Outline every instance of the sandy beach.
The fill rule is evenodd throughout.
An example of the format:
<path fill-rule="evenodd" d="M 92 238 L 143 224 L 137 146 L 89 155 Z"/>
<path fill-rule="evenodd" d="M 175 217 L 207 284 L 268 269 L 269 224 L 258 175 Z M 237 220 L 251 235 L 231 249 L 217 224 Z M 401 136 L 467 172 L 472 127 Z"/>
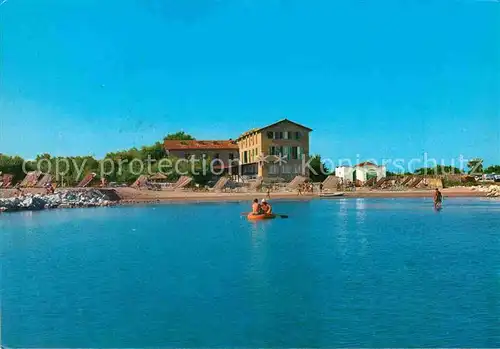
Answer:
<path fill-rule="evenodd" d="M 182 191 L 163 191 L 139 190 L 127 187 L 125 188 L 107 188 L 107 190 L 111 190 L 116 192 L 120 198 L 120 203 L 128 204 L 154 202 L 187 201 L 249 201 L 255 198 L 263 198 L 267 196 L 265 192 L 234 193 L 230 192 L 204 192 Z M 323 199 L 350 198 L 403 198 L 426 197 L 432 197 L 434 190 L 421 190 L 391 191 L 358 189 L 357 191 L 351 192 L 344 192 L 344 196 L 332 198 L 321 198 L 318 193 L 299 195 L 295 192 L 277 192 L 271 193 L 271 200 L 300 200 Z M 481 191 L 474 190 L 464 187 L 442 189 L 443 197 L 486 197 L 486 193 Z M 16 190 L 12 189 L 4 189 L 0 191 L 0 198 L 4 198 L 16 196 Z M 34 194 L 43 194 L 45 191 L 39 188 L 25 188 L 22 192 Z M 65 188 L 65 190 L 69 189 L 82 190 L 86 190 L 79 188 Z"/>
<path fill-rule="evenodd" d="M 228 193 L 224 192 L 218 193 L 177 192 L 137 190 L 130 188 L 118 188 L 117 191 L 124 203 L 146 202 L 157 201 L 241 201 L 250 201 L 255 198 L 266 198 L 266 192 L 234 193 Z M 327 199 L 352 198 L 367 198 L 371 197 L 378 198 L 396 198 L 433 197 L 434 190 L 385 191 L 359 190 L 355 192 L 345 192 L 343 196 L 328 198 L 321 198 L 318 193 L 299 195 L 295 192 L 281 192 L 271 193 L 271 200 L 298 200 Z M 485 192 L 474 191 L 469 188 L 450 188 L 441 190 L 445 197 L 486 197 Z"/>

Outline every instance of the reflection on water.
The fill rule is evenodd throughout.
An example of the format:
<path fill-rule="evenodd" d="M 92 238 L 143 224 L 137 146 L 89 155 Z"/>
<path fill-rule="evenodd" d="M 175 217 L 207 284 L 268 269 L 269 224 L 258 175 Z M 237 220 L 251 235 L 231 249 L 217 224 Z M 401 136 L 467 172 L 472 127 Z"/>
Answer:
<path fill-rule="evenodd" d="M 338 249 L 341 255 L 345 255 L 347 252 L 348 225 L 349 223 L 349 212 L 348 208 L 350 200 L 346 199 L 340 199 L 339 202 L 339 229 L 335 229 L 334 232 L 337 237 L 337 243 Z"/>
<path fill-rule="evenodd" d="M 366 214 L 366 200 L 362 198 L 357 198 L 356 201 L 356 213 L 357 223 L 362 225 L 364 222 Z"/>
<path fill-rule="evenodd" d="M 368 213 L 367 204 L 368 200 L 359 197 L 356 201 L 356 221 L 357 225 L 356 234 L 356 238 L 359 244 L 359 248 L 358 255 L 365 255 L 368 247 L 368 240 L 366 230 L 370 228 L 365 226 L 364 227 L 365 223 L 366 217 Z"/>
<path fill-rule="evenodd" d="M 251 242 L 251 247 L 250 252 L 251 256 L 247 271 L 252 284 L 252 289 L 260 293 L 259 289 L 264 285 L 268 285 L 268 279 L 267 274 L 268 272 L 266 264 L 267 248 L 266 241 L 267 237 L 266 233 L 266 229 L 268 229 L 268 225 L 273 223 L 270 221 L 256 221 L 254 222 L 248 222 L 249 226 Z"/>
<path fill-rule="evenodd" d="M 347 217 L 348 213 L 348 206 L 349 200 L 347 199 L 341 199 L 337 202 L 339 202 L 339 211 L 341 216 L 343 217 Z"/>
<path fill-rule="evenodd" d="M 266 229 L 271 222 L 267 221 L 261 222 L 249 222 L 251 242 L 251 266 L 250 268 L 252 273 L 257 272 L 262 272 L 266 256 L 266 237 Z"/>

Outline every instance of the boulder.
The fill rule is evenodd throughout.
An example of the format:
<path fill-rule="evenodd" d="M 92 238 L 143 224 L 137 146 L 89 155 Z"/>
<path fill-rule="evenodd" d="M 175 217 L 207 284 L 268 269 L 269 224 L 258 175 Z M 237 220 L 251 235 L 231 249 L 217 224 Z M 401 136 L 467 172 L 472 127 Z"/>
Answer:
<path fill-rule="evenodd" d="M 29 194 L 19 197 L 0 199 L 0 212 L 8 211 L 27 210 L 33 210 L 50 209 L 59 207 L 63 208 L 76 207 L 85 207 L 108 206 L 112 204 L 108 197 L 98 190 L 90 189 L 92 190 L 68 190 L 62 191 L 52 194 L 48 194 L 44 195 L 38 194 L 33 195 Z"/>

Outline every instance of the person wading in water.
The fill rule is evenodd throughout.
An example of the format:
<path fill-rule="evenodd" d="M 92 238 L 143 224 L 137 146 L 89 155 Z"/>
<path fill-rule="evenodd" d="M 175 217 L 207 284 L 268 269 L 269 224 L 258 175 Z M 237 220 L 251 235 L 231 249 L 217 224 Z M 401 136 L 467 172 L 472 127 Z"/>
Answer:
<path fill-rule="evenodd" d="M 434 205 L 435 209 L 440 209 L 442 205 L 442 194 L 437 187 L 434 194 Z"/>

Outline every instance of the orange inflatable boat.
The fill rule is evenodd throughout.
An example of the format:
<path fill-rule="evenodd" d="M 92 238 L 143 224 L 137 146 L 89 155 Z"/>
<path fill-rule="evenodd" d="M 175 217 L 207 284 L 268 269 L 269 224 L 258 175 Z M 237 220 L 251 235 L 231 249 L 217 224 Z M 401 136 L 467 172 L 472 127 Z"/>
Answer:
<path fill-rule="evenodd" d="M 257 215 L 250 213 L 247 216 L 248 220 L 261 220 L 272 219 L 276 218 L 276 215 L 274 214 L 261 214 Z"/>

